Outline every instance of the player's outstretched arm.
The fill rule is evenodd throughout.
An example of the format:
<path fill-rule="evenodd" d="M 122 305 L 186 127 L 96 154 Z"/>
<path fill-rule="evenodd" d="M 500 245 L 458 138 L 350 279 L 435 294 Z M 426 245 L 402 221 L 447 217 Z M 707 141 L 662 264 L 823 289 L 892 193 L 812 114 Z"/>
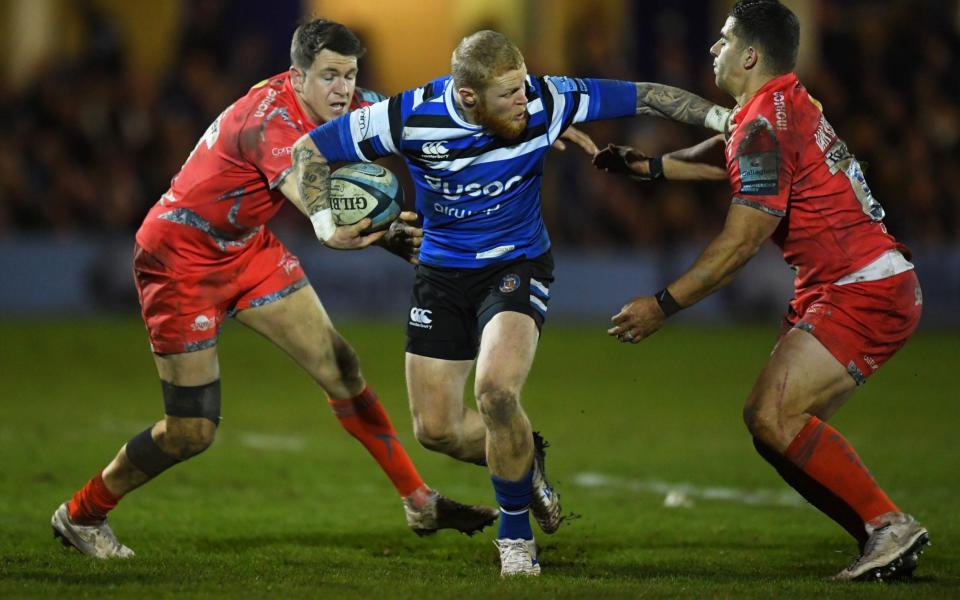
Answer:
<path fill-rule="evenodd" d="M 682 89 L 657 83 L 636 82 L 637 96 L 636 114 L 653 116 L 670 119 L 684 123 L 702 126 L 720 133 L 728 132 L 732 110 L 717 105 L 701 97 Z"/>
<path fill-rule="evenodd" d="M 727 175 L 724 169 L 704 161 L 709 159 L 709 154 L 716 149 L 718 143 L 723 145 L 723 134 L 718 135 L 692 147 L 672 152 L 659 157 L 647 156 L 631 147 L 610 144 L 594 157 L 593 164 L 599 169 L 609 173 L 619 173 L 626 174 L 637 181 L 645 181 L 658 179 L 679 180 L 725 180 Z"/>
<path fill-rule="evenodd" d="M 311 221 L 318 239 L 329 247 L 336 249 L 359 249 L 364 248 L 376 242 L 385 235 L 385 230 L 364 235 L 360 233 L 372 224 L 369 218 L 352 225 L 337 226 L 334 221 L 329 199 L 329 187 L 330 167 L 328 162 L 307 134 L 301 137 L 293 146 L 293 171 L 296 175 L 295 193 L 292 186 L 281 185 L 281 190 Z"/>
<path fill-rule="evenodd" d="M 781 218 L 744 205 L 734 204 L 730 208 L 724 228 L 718 236 L 708 245 L 689 270 L 654 296 L 643 296 L 632 299 L 612 319 L 613 326 L 606 332 L 624 342 L 635 343 L 651 335 L 661 328 L 668 317 L 683 308 L 691 306 L 726 285 L 756 253 L 764 241 L 770 237 L 779 225 Z"/>

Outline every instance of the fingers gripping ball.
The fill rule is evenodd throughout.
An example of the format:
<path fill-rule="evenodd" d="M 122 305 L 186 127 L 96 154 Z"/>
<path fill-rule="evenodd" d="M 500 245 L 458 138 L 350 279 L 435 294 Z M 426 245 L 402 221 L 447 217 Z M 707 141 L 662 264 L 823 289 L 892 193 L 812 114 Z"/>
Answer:
<path fill-rule="evenodd" d="M 380 165 L 369 163 L 352 163 L 337 170 L 330 176 L 330 202 L 334 220 L 337 225 L 350 225 L 369 217 L 373 224 L 365 231 L 370 232 L 386 229 L 397 217 L 401 211 L 404 197 L 403 188 L 393 173 Z"/>

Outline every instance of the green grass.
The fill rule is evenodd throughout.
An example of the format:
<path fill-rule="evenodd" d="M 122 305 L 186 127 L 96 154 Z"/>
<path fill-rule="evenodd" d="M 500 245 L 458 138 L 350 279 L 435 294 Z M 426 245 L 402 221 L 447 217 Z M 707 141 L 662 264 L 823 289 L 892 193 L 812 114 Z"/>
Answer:
<path fill-rule="evenodd" d="M 120 445 L 161 414 L 160 390 L 141 324 L 135 320 L 108 320 L 0 322 L 0 371 L 3 386 L 0 440 L 0 597 L 464 597 L 769 597 L 939 598 L 960 596 L 960 538 L 957 368 L 960 351 L 957 334 L 923 333 L 864 387 L 834 420 L 893 498 L 929 526 L 933 540 L 912 583 L 885 586 L 830 583 L 827 578 L 845 566 L 856 550 L 842 531 L 809 507 L 693 498 L 693 507 L 664 507 L 664 493 L 650 490 L 651 480 L 781 493 L 789 490 L 755 453 L 740 420 L 741 404 L 769 351 L 774 329 L 667 329 L 638 347 L 622 347 L 603 335 L 604 323 L 588 327 L 548 326 L 523 401 L 533 423 L 550 439 L 549 472 L 563 495 L 566 509 L 582 515 L 552 536 L 541 535 L 543 575 L 538 580 L 500 581 L 492 530 L 471 538 L 447 532 L 420 540 L 406 529 L 399 501 L 375 464 L 328 412 L 322 394 L 283 355 L 236 323 L 228 326 L 220 340 L 225 419 L 213 448 L 127 497 L 110 517 L 119 538 L 138 552 L 132 561 L 97 562 L 53 542 L 48 524 L 52 510 L 112 457 Z M 341 329 L 360 353 L 366 375 L 390 410 L 400 434 L 427 481 L 450 496 L 468 502 L 490 502 L 493 495 L 484 471 L 423 450 L 412 439 L 402 376 L 403 342 L 400 325 L 346 324 Z M 623 485 L 590 487 L 581 484 L 584 472 L 602 475 Z"/>

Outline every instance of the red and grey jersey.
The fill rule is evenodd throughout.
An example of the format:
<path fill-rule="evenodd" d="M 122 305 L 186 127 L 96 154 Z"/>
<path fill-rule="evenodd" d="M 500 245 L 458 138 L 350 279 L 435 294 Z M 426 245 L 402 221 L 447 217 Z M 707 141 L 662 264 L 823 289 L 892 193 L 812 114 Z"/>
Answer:
<path fill-rule="evenodd" d="M 899 247 L 882 223 L 883 209 L 873 196 L 856 159 L 825 118 L 820 104 L 810 96 L 795 74 L 789 73 L 768 81 L 739 111 L 733 119 L 737 126 L 726 147 L 727 170 L 733 193 L 733 202 L 784 218 L 772 238 L 796 273 L 795 285 L 798 291 L 814 285 L 834 282 L 868 264 L 885 252 Z"/>
<path fill-rule="evenodd" d="M 207 129 L 171 183 L 170 188 L 150 210 L 136 235 L 138 244 L 167 264 L 188 268 L 215 264 L 245 249 L 251 240 L 262 233 L 264 224 L 278 212 L 285 198 L 278 188 L 291 169 L 291 153 L 294 142 L 317 125 L 305 116 L 286 72 L 258 83 L 244 96 L 225 109 Z M 359 88 L 352 99 L 350 109 L 366 106 L 384 97 Z"/>

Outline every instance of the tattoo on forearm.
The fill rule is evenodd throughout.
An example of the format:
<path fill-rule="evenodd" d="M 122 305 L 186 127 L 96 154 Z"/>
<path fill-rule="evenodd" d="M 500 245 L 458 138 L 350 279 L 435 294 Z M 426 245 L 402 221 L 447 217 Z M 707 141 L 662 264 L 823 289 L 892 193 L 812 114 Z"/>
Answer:
<path fill-rule="evenodd" d="M 666 118 L 693 125 L 703 125 L 707 115 L 711 108 L 715 106 L 712 102 L 679 88 L 655 83 L 636 83 L 637 93 L 637 114 Z"/>
<path fill-rule="evenodd" d="M 320 154 L 311 149 L 297 147 L 294 152 L 293 161 L 298 174 L 298 189 L 301 201 L 309 216 L 329 207 L 329 197 L 328 190 L 330 169 L 329 165 Z"/>

